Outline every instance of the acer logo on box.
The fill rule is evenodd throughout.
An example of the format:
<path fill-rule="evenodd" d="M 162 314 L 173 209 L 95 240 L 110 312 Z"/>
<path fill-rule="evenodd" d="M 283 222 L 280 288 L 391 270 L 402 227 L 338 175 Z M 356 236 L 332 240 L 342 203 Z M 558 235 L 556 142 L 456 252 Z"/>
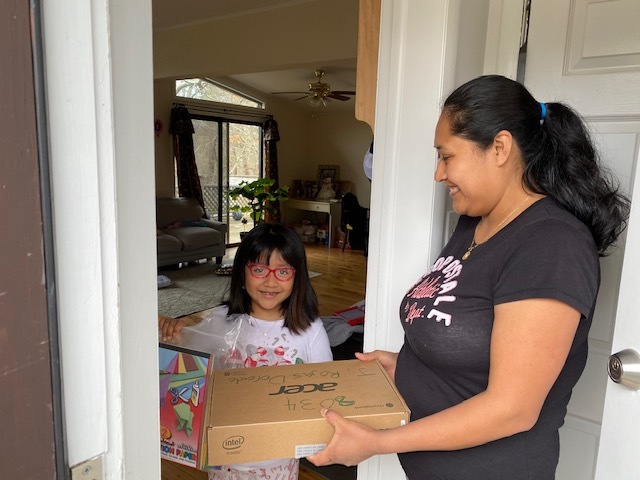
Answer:
<path fill-rule="evenodd" d="M 269 394 L 270 396 L 284 394 L 311 393 L 316 391 L 321 392 L 326 392 L 335 391 L 338 384 L 334 382 L 326 382 L 328 383 L 314 384 L 290 385 L 285 385 L 281 386 L 277 392 Z"/>
<path fill-rule="evenodd" d="M 225 450 L 234 450 L 240 448 L 243 444 L 245 440 L 243 436 L 234 436 L 228 438 L 223 441 L 222 445 Z"/>

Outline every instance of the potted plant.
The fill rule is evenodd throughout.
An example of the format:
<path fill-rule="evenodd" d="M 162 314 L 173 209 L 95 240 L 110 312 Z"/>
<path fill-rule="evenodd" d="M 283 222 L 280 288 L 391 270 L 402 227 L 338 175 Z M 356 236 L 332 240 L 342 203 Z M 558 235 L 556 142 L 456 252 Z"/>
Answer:
<path fill-rule="evenodd" d="M 254 226 L 265 220 L 266 211 L 274 215 L 278 213 L 278 209 L 272 205 L 278 201 L 287 199 L 289 186 L 279 187 L 272 191 L 271 188 L 275 183 L 275 179 L 265 178 L 261 178 L 251 182 L 243 181 L 236 187 L 229 190 L 229 197 L 233 200 L 237 200 L 238 197 L 243 197 L 250 202 L 246 205 L 234 205 L 229 208 L 231 212 L 249 213 L 250 218 L 254 221 Z"/>

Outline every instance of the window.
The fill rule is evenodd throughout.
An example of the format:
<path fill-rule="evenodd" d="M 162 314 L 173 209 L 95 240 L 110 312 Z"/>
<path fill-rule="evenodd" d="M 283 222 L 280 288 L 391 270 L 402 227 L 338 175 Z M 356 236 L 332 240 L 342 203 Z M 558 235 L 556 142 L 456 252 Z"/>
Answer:
<path fill-rule="evenodd" d="M 245 226 L 239 218 L 230 216 L 228 190 L 243 181 L 251 181 L 263 177 L 262 125 L 267 117 L 263 112 L 264 104 L 242 93 L 208 79 L 176 80 L 176 96 L 185 99 L 180 101 L 188 108 L 194 127 L 193 137 L 195 157 L 206 209 L 210 217 L 224 222 L 228 225 L 227 244 L 234 244 L 240 242 L 240 233 L 252 225 L 251 219 Z M 228 104 L 223 108 L 218 107 L 220 103 Z M 252 109 L 259 110 L 251 113 Z M 242 202 L 241 198 L 236 202 Z"/>
<path fill-rule="evenodd" d="M 193 78 L 191 79 L 176 80 L 176 96 L 181 97 L 235 105 L 263 109 L 265 104 L 247 95 L 216 82 L 210 79 L 202 78 Z"/>

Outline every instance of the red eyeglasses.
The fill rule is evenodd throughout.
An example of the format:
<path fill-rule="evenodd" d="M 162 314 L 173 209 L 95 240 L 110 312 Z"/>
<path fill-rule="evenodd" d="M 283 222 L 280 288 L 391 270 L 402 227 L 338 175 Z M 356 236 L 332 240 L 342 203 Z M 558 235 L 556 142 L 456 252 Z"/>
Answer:
<path fill-rule="evenodd" d="M 272 271 L 276 279 L 280 281 L 288 281 L 292 279 L 295 275 L 296 270 L 291 267 L 280 267 L 273 269 L 265 265 L 259 264 L 247 264 L 247 266 L 251 275 L 256 278 L 263 279 L 268 277 Z"/>

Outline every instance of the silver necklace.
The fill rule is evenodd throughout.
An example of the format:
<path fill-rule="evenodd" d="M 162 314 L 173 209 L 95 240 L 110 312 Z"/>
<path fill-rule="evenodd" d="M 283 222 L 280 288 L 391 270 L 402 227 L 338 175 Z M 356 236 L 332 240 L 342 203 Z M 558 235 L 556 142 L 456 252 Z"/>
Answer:
<path fill-rule="evenodd" d="M 264 329 L 263 331 L 259 324 L 259 320 L 254 318 L 254 322 L 256 326 L 257 326 L 259 330 L 263 335 L 266 338 L 273 329 L 277 323 L 279 321 L 275 321 L 271 322 L 272 324 L 268 330 L 265 333 Z"/>
<path fill-rule="evenodd" d="M 476 226 L 472 240 L 466 252 L 462 255 L 462 260 L 468 259 L 472 252 L 478 245 L 482 244 L 488 240 L 493 234 L 495 234 L 500 227 L 517 211 L 528 201 L 531 195 L 527 195 L 523 202 L 520 204 L 505 217 L 489 234 L 480 241 L 476 243 L 475 238 L 480 222 Z"/>

